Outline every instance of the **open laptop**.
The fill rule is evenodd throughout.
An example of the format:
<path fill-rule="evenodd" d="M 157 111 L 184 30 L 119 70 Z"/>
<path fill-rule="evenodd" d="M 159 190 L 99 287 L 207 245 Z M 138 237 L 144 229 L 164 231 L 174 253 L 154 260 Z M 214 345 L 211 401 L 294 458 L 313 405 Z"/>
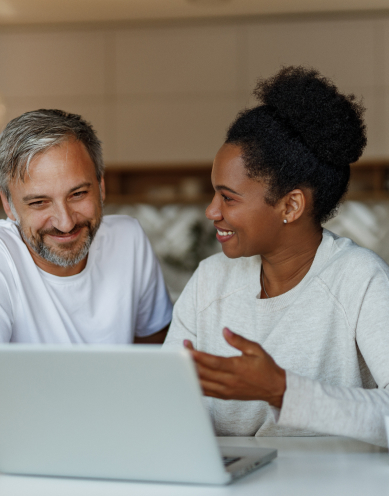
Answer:
<path fill-rule="evenodd" d="M 37 345 L 9 345 L 0 345 L 0 472 L 12 474 L 82 477 L 211 484 L 225 484 L 271 461 L 277 454 L 276 450 L 260 448 L 246 452 L 239 448 L 219 449 L 204 402 L 193 363 L 187 351 L 165 351 L 153 346 Z"/>

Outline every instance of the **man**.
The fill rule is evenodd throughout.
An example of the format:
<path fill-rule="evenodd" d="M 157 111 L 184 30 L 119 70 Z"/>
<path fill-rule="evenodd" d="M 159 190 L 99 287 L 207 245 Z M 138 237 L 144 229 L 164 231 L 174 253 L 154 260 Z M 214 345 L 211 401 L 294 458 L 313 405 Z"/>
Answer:
<path fill-rule="evenodd" d="M 165 287 L 161 271 L 148 240 L 136 220 L 126 216 L 102 216 L 102 207 L 105 194 L 101 145 L 92 127 L 79 116 L 56 110 L 40 110 L 26 113 L 10 122 L 0 137 L 0 194 L 8 219 L 0 222 L 0 342 L 46 343 L 127 343 L 136 342 L 159 343 L 164 340 L 171 317 L 171 303 Z"/>

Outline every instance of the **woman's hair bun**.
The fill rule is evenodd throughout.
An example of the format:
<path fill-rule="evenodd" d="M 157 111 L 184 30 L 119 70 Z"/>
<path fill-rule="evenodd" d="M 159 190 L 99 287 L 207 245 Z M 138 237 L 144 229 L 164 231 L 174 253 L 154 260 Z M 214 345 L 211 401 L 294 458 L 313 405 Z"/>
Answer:
<path fill-rule="evenodd" d="M 318 71 L 297 66 L 285 67 L 273 77 L 260 80 L 255 88 L 254 93 L 260 103 L 268 107 L 275 119 L 279 121 L 310 150 L 319 161 L 334 166 L 344 166 L 356 161 L 361 155 L 366 143 L 366 129 L 362 119 L 365 108 L 357 102 L 354 95 L 342 95 L 331 81 L 322 76 Z"/>

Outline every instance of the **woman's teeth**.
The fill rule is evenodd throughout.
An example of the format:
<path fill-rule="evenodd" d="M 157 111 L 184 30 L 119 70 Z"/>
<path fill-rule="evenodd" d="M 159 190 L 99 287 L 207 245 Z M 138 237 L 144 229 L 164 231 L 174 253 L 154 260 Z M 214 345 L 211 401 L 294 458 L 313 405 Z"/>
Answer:
<path fill-rule="evenodd" d="M 217 229 L 218 234 L 221 236 L 226 236 L 235 234 L 235 232 L 231 231 L 221 231 Z"/>

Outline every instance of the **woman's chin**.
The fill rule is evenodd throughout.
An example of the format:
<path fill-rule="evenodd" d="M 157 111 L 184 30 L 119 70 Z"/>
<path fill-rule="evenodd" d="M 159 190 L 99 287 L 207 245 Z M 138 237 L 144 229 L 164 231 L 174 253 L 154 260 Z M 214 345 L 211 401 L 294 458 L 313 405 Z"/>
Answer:
<path fill-rule="evenodd" d="M 233 249 L 226 244 L 224 245 L 222 245 L 222 250 L 225 255 L 229 258 L 233 259 L 242 257 L 243 255 L 239 250 L 235 249 Z"/>

